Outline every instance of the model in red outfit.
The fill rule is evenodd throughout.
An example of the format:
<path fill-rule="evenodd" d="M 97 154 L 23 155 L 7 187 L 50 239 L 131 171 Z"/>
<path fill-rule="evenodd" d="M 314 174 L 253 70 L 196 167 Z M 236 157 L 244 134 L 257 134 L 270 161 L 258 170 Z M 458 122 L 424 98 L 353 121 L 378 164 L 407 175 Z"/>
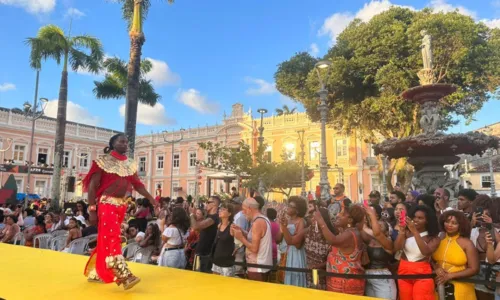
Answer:
<path fill-rule="evenodd" d="M 151 201 L 155 200 L 147 191 L 137 175 L 137 164 L 126 156 L 128 140 L 124 134 L 117 134 L 110 139 L 109 146 L 104 149 L 105 154 L 94 161 L 88 174 L 83 181 L 84 190 L 88 192 L 89 214 L 89 220 L 92 225 L 98 224 L 98 231 L 97 246 L 91 255 L 84 272 L 90 282 L 97 282 L 110 283 L 115 282 L 119 285 L 123 285 L 124 289 L 130 289 L 141 280 L 131 273 L 121 252 L 120 227 L 127 209 L 126 196 L 132 191 L 132 187 L 139 193 Z"/>

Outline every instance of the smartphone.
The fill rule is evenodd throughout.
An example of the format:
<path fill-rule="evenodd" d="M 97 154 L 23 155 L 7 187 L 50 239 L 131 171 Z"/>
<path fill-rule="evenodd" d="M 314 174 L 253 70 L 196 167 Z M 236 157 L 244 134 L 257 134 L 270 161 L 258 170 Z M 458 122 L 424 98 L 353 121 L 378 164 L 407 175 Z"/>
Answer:
<path fill-rule="evenodd" d="M 482 216 L 484 212 L 484 208 L 481 206 L 477 206 L 475 212 L 477 214 L 479 214 L 479 216 L 477 216 L 477 220 L 480 221 L 484 220 L 483 219 Z"/>
<path fill-rule="evenodd" d="M 406 210 L 402 210 L 400 216 L 400 226 L 406 226 Z"/>
<path fill-rule="evenodd" d="M 489 233 L 492 238 L 493 244 L 495 245 L 497 243 L 496 238 L 496 231 L 493 227 L 491 223 L 487 223 L 486 225 L 485 223 L 485 226 Z"/>
<path fill-rule="evenodd" d="M 484 208 L 481 206 L 477 206 L 476 209 L 476 214 L 480 214 L 482 216 L 484 212 Z"/>
<path fill-rule="evenodd" d="M 364 200 L 363 202 L 363 206 L 367 208 L 368 206 L 369 208 L 369 205 L 368 200 Z"/>

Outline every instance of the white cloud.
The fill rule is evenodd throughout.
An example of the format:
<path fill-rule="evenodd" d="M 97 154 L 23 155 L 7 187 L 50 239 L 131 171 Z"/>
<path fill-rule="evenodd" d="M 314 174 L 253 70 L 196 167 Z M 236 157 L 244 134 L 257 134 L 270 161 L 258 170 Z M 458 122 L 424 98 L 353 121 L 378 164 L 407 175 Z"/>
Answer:
<path fill-rule="evenodd" d="M 309 52 L 312 56 L 316 57 L 317 56 L 319 52 L 319 48 L 317 44 L 316 43 L 312 43 L 310 46 L 310 48 Z"/>
<path fill-rule="evenodd" d="M 23 8 L 28 12 L 33 14 L 48 13 L 54 9 L 56 4 L 56 0 L 0 0 L 0 4 L 9 5 Z"/>
<path fill-rule="evenodd" d="M 476 18 L 476 13 L 462 6 L 454 6 L 450 4 L 445 0 L 431 0 L 431 1 L 429 5 L 433 10 L 435 12 L 441 12 L 445 13 L 452 12 L 458 10 L 459 13 L 470 16 L 473 18 Z"/>
<path fill-rule="evenodd" d="M 276 89 L 274 83 L 270 83 L 262 79 L 254 78 L 250 77 L 246 77 L 245 80 L 248 83 L 256 85 L 256 87 L 247 88 L 246 93 L 248 95 L 256 96 L 259 95 L 272 94 L 278 91 Z"/>
<path fill-rule="evenodd" d="M 152 63 L 152 69 L 147 75 L 146 73 L 146 78 L 152 81 L 155 86 L 173 85 L 177 85 L 180 83 L 181 79 L 179 75 L 173 72 L 165 61 L 157 60 L 150 58 L 145 58 Z"/>
<path fill-rule="evenodd" d="M 211 102 L 196 89 L 190 89 L 186 90 L 179 90 L 177 94 L 177 100 L 185 105 L 190 107 L 199 112 L 203 114 L 216 114 L 219 110 L 219 106 L 216 102 Z"/>
<path fill-rule="evenodd" d="M 15 90 L 16 88 L 16 86 L 14 84 L 10 83 L 4 83 L 0 84 L 0 92 L 3 92 L 11 90 Z"/>
<path fill-rule="evenodd" d="M 388 10 L 393 6 L 397 7 L 401 7 L 408 8 L 414 10 L 414 8 L 410 6 L 405 6 L 392 4 L 389 0 L 372 0 L 368 3 L 365 3 L 363 7 L 354 14 L 350 12 L 335 13 L 326 19 L 318 33 L 319 36 L 328 35 L 330 36 L 330 40 L 333 45 L 337 37 L 349 24 L 352 21 L 356 18 L 364 22 L 368 21 L 376 15 Z"/>
<path fill-rule="evenodd" d="M 64 16 L 66 18 L 80 19 L 81 18 L 85 16 L 86 16 L 86 14 L 79 10 L 75 8 L 71 7 L 72 8 L 68 8 Z"/>
<path fill-rule="evenodd" d="M 95 126 L 99 124 L 101 120 L 98 116 L 93 116 L 88 110 L 80 105 L 70 101 L 67 101 L 67 120 L 69 121 L 91 125 Z M 57 118 L 58 100 L 50 100 L 47 104 L 44 112 L 47 117 Z"/>
<path fill-rule="evenodd" d="M 490 20 L 486 19 L 484 19 L 480 21 L 484 23 L 484 24 L 490 28 L 500 28 L 500 19 L 494 19 Z"/>
<path fill-rule="evenodd" d="M 150 106 L 145 104 L 139 103 L 138 106 L 137 119 L 137 123 L 145 125 L 172 125 L 176 123 L 175 120 L 167 117 L 165 107 L 160 103 L 158 103 L 154 106 Z M 125 117 L 126 105 L 122 104 L 119 108 L 119 112 L 122 117 Z"/>
<path fill-rule="evenodd" d="M 336 13 L 327 18 L 324 22 L 318 33 L 319 36 L 329 35 L 331 43 L 333 44 L 337 37 L 349 24 L 354 18 L 353 14 L 346 12 L 348 13 Z"/>

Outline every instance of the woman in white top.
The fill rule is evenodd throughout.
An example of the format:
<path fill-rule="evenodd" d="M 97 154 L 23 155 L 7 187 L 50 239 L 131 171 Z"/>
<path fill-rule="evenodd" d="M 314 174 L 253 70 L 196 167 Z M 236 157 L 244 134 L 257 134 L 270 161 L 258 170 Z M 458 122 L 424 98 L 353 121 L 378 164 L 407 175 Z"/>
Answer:
<path fill-rule="evenodd" d="M 426 206 L 420 206 L 415 207 L 406 220 L 406 224 L 399 224 L 399 233 L 394 243 L 394 251 L 403 250 L 398 271 L 398 275 L 415 275 L 432 274 L 432 268 L 430 262 L 430 258 L 439 245 L 440 239 L 438 238 L 439 230 L 436 214 Z M 414 279 L 410 280 L 398 279 L 399 300 L 435 300 L 434 284 L 434 280 L 430 278 L 428 279 Z"/>
<path fill-rule="evenodd" d="M 184 209 L 177 207 L 173 209 L 171 220 L 169 226 L 164 231 L 162 235 L 162 240 L 164 244 L 157 265 L 175 268 L 184 269 L 186 265 L 186 258 L 184 252 L 184 246 L 189 233 L 190 220 Z"/>

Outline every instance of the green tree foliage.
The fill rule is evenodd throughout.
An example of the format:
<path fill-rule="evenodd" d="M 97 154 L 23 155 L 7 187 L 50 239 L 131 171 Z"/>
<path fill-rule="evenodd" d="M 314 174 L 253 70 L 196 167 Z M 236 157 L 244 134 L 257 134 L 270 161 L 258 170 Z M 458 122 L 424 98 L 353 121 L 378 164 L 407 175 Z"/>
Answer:
<path fill-rule="evenodd" d="M 59 208 L 60 198 L 60 189 L 61 171 L 64 152 L 68 88 L 68 70 L 70 69 L 76 72 L 81 69 L 85 69 L 93 73 L 99 73 L 104 53 L 101 42 L 96 38 L 88 35 L 72 36 L 66 35 L 62 29 L 55 25 L 47 25 L 40 28 L 36 37 L 28 38 L 26 42 L 31 51 L 30 56 L 30 65 L 33 69 L 40 70 L 42 65 L 42 61 L 50 58 L 55 60 L 58 65 L 63 63 L 59 92 L 56 128 L 54 170 L 52 182 L 51 199 L 52 197 L 51 209 L 56 210 Z"/>
<path fill-rule="evenodd" d="M 141 89 L 143 86 L 141 82 L 141 62 L 142 48 L 145 41 L 145 36 L 143 30 L 143 23 L 146 19 L 151 5 L 151 0 L 117 0 L 122 6 L 122 18 L 126 21 L 130 39 L 130 53 L 127 74 L 126 97 L 125 124 L 125 132 L 128 138 L 129 144 L 129 155 L 133 157 L 135 147 L 135 143 L 137 116 L 138 103 L 142 95 L 145 91 Z M 175 0 L 167 0 L 168 4 L 172 4 Z"/>
<path fill-rule="evenodd" d="M 246 178 L 244 186 L 257 190 L 259 179 L 262 178 L 267 192 L 277 192 L 289 196 L 292 188 L 301 187 L 301 164 L 294 160 L 290 160 L 283 155 L 283 162 L 269 162 L 264 159 L 260 159 L 261 155 L 266 148 L 266 144 L 261 147 L 252 155 L 250 147 L 241 140 L 237 147 L 231 147 L 225 146 L 219 143 L 205 142 L 199 143 L 200 148 L 207 152 L 208 158 L 202 161 L 197 162 L 204 167 L 216 170 L 225 171 Z M 306 166 L 306 174 L 310 171 Z"/>
<path fill-rule="evenodd" d="M 108 58 L 104 61 L 103 66 L 107 72 L 103 81 L 94 81 L 95 86 L 93 90 L 95 96 L 99 99 L 120 99 L 125 98 L 126 94 L 127 80 L 127 66 L 126 62 L 118 58 L 114 57 L 112 58 Z M 157 94 L 152 84 L 151 80 L 146 80 L 145 75 L 152 70 L 152 63 L 148 60 L 141 60 L 141 70 L 139 82 L 139 95 L 138 102 L 152 106 L 157 104 L 162 97 L 158 94 Z"/>
<path fill-rule="evenodd" d="M 280 162 L 263 162 L 252 169 L 252 175 L 245 184 L 248 188 L 256 189 L 258 188 L 259 178 L 262 178 L 265 187 L 267 192 L 272 192 L 284 194 L 288 198 L 293 188 L 301 187 L 301 173 L 302 171 L 300 161 L 284 159 Z M 308 167 L 305 166 L 305 172 L 306 176 L 304 180 L 308 181 L 307 175 L 310 171 Z"/>
<path fill-rule="evenodd" d="M 422 38 L 420 32 L 425 29 L 433 38 L 433 46 L 435 73 L 438 83 L 452 83 L 458 87 L 459 91 L 443 100 L 444 110 L 452 115 L 460 115 L 471 121 L 475 112 L 491 97 L 498 98 L 499 71 L 500 67 L 500 35 L 498 29 L 491 29 L 467 16 L 455 12 L 434 14 L 427 10 L 417 12 L 402 8 L 393 8 L 376 16 L 366 23 L 355 19 L 338 37 L 336 43 L 323 58 L 331 61 L 330 75 L 326 84 L 329 91 L 328 102 L 330 110 L 329 123 L 337 129 L 344 132 L 359 131 L 370 141 L 379 142 L 380 138 L 403 137 L 421 132 L 418 122 L 419 112 L 417 105 L 405 101 L 399 96 L 403 91 L 419 84 L 417 73 L 422 67 L 422 60 L 420 46 Z M 318 77 L 314 69 L 315 59 L 306 53 L 299 53 L 288 60 L 280 64 L 275 75 L 277 89 L 283 94 L 303 104 L 309 116 L 315 121 L 319 120 L 317 91 L 319 87 Z M 450 116 L 445 126 L 450 125 L 453 121 Z"/>
<path fill-rule="evenodd" d="M 374 17 L 368 22 L 354 20 L 338 37 L 335 44 L 322 59 L 332 61 L 326 85 L 328 90 L 329 124 L 341 132 L 350 133 L 354 130 L 368 141 L 374 144 L 393 137 L 400 138 L 421 133 L 418 105 L 404 100 L 400 95 L 406 89 L 420 85 L 417 73 L 423 66 L 421 52 L 421 31 L 426 30 L 433 38 L 434 72 L 438 83 L 450 83 L 457 86 L 457 92 L 442 101 L 442 109 L 446 116 L 442 130 L 456 122 L 455 116 L 461 116 L 470 122 L 475 114 L 489 98 L 499 99 L 500 67 L 500 29 L 490 29 L 481 23 L 477 23 L 470 17 L 455 12 L 449 13 L 433 13 L 427 9 L 417 11 L 401 8 L 393 8 Z M 319 79 L 314 67 L 317 60 L 306 53 L 299 53 L 279 65 L 275 77 L 277 89 L 283 94 L 304 105 L 307 113 L 313 121 L 319 121 L 318 100 Z M 409 182 L 411 169 L 404 160 L 392 161 L 388 172 L 390 177 L 395 170 L 399 176 Z M 389 190 L 393 188 L 388 181 Z"/>
<path fill-rule="evenodd" d="M 292 114 L 296 112 L 297 108 L 295 107 L 291 109 L 287 106 L 289 105 L 283 105 L 282 108 L 279 108 L 275 109 L 277 116 L 287 115 Z"/>
<path fill-rule="evenodd" d="M 252 154 L 249 146 L 242 141 L 240 141 L 236 147 L 231 147 L 225 146 L 220 143 L 204 142 L 199 143 L 200 148 L 207 152 L 207 159 L 204 161 L 198 161 L 200 165 L 209 168 L 229 172 L 239 176 L 250 174 L 253 164 Z"/>

